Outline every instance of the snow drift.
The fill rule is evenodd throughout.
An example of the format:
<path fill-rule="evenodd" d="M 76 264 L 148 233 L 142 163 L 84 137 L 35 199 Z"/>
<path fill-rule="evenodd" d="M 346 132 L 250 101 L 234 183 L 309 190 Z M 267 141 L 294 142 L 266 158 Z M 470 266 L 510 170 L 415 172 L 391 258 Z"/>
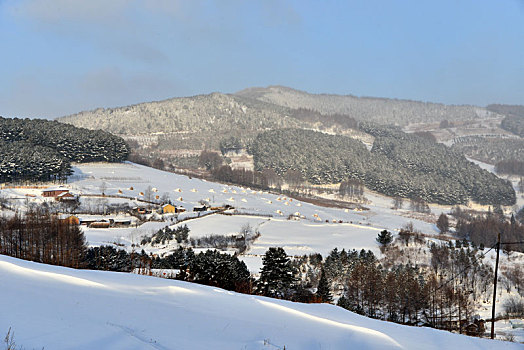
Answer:
<path fill-rule="evenodd" d="M 25 348 L 67 349 L 284 349 L 367 349 L 518 349 L 521 345 L 468 337 L 426 328 L 414 328 L 366 318 L 332 305 L 322 304 L 303 304 L 235 293 L 216 288 L 178 281 L 121 273 L 70 269 L 24 261 L 0 255 L 0 280 L 2 284 L 0 291 L 0 329 L 2 338 L 10 327 L 14 331 L 16 344 Z"/>

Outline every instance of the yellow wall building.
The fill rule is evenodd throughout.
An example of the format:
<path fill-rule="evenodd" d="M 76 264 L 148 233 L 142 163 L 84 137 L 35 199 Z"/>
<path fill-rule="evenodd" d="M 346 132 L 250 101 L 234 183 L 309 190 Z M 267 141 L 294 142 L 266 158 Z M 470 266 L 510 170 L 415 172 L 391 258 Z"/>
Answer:
<path fill-rule="evenodd" d="M 170 204 L 165 204 L 167 205 L 162 206 L 162 212 L 163 214 L 170 213 L 175 213 L 176 211 L 175 206 L 174 206 Z"/>

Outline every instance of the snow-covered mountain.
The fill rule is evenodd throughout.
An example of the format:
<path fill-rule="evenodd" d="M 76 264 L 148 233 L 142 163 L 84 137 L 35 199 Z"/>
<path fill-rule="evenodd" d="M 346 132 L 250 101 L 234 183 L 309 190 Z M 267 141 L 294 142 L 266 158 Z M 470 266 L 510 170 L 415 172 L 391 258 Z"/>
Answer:
<path fill-rule="evenodd" d="M 59 121 L 91 129 L 101 129 L 120 135 L 133 135 L 157 133 L 191 132 L 239 130 L 254 131 L 258 128 L 311 127 L 308 122 L 294 118 L 297 109 L 304 109 L 318 112 L 323 115 L 337 114 L 346 115 L 357 120 L 373 121 L 380 123 L 405 125 L 409 123 L 432 122 L 439 122 L 446 119 L 453 120 L 462 120 L 480 118 L 493 113 L 481 107 L 465 105 L 457 106 L 406 100 L 364 97 L 348 95 L 313 94 L 281 86 L 272 86 L 265 88 L 249 88 L 232 94 L 215 93 L 190 97 L 182 97 L 115 108 L 97 109 L 59 118 Z"/>
<path fill-rule="evenodd" d="M 130 106 L 92 110 L 60 118 L 59 121 L 91 129 L 102 129 L 116 134 L 131 135 L 158 133 L 224 131 L 235 129 L 250 131 L 260 128 L 290 127 L 298 126 L 298 122 L 291 118 L 286 118 L 287 108 L 257 100 L 244 98 L 240 96 L 218 93 L 213 94 L 174 98 L 161 101 L 143 103 Z"/>
<path fill-rule="evenodd" d="M 486 114 L 486 109 L 475 106 L 465 105 L 459 106 L 407 100 L 371 97 L 359 97 L 351 95 L 321 94 L 313 94 L 281 86 L 271 86 L 264 88 L 250 88 L 237 92 L 236 95 L 290 108 L 304 108 L 314 110 L 324 114 L 341 114 L 348 115 L 358 120 L 374 121 L 379 123 L 404 125 L 409 123 L 432 122 L 438 122 L 445 119 L 458 120 L 473 119 Z"/>

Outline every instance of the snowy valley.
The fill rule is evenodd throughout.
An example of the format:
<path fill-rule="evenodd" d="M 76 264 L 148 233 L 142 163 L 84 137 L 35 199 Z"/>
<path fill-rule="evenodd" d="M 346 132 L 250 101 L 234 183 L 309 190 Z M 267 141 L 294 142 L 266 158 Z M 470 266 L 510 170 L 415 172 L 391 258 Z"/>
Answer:
<path fill-rule="evenodd" d="M 41 195 L 44 189 L 27 186 L 4 186 L 1 191 L 5 215 L 15 215 L 8 207 L 23 211 L 44 203 L 60 207 L 64 219 L 74 217 L 86 222 L 80 226 L 90 247 L 109 246 L 132 253 L 143 251 L 151 257 L 167 256 L 180 247 L 192 247 L 196 253 L 212 249 L 238 256 L 255 278 L 259 277 L 265 252 L 270 248 L 282 247 L 293 261 L 320 253 L 325 260 L 334 249 L 371 251 L 385 265 L 397 250 L 396 263 L 431 267 L 430 243 L 445 244 L 455 241 L 452 233 L 443 236 L 435 224 L 438 214 L 452 211 L 452 206 L 431 205 L 429 214 L 415 213 L 406 209 L 393 209 L 391 199 L 366 190 L 367 204 L 337 208 L 320 206 L 277 193 L 207 181 L 126 162 L 122 163 L 86 163 L 73 165 L 74 173 L 62 187 L 79 198 L 78 206 L 73 208 Z M 76 270 L 40 265 L 2 256 L 1 268 L 2 280 L 10 281 L 6 293 L 23 296 L 23 303 L 1 305 L 8 315 L 18 315 L 2 319 L 1 329 L 14 329 L 16 341 L 25 347 L 66 348 L 92 348 L 104 342 L 118 348 L 153 348 L 160 349 L 183 348 L 210 348 L 279 349 L 296 349 L 344 348 L 348 343 L 359 344 L 361 349 L 396 348 L 417 349 L 422 339 L 427 340 L 425 347 L 511 348 L 511 344 L 478 339 L 425 328 L 403 326 L 366 318 L 332 305 L 310 305 L 246 295 L 184 282 L 118 273 Z M 199 239 L 216 235 L 238 237 L 247 227 L 247 237 L 253 236 L 247 249 L 240 251 L 233 246 L 199 247 Z M 502 319 L 496 323 L 498 338 L 524 342 L 524 331 Z M 173 238 L 156 243 L 150 239 L 166 227 L 174 230 L 186 225 L 190 231 L 186 241 L 179 242 Z M 524 263 L 524 253 L 501 254 L 501 265 L 506 268 Z M 392 231 L 395 249 L 384 250 L 376 239 L 382 230 Z M 474 312 L 484 319 L 490 318 L 490 302 L 487 295 L 476 303 Z M 507 299 L 518 294 L 514 286 L 499 286 L 497 304 L 501 307 Z M 174 277 L 178 271 L 152 268 L 134 269 L 141 274 Z M 161 213 L 160 197 L 185 211 L 177 213 Z M 41 326 L 36 317 L 28 324 L 26 315 L 53 315 L 53 321 Z M 418 234 L 404 245 L 399 233 L 407 226 Z M 487 254 L 478 253 L 487 267 L 494 264 L 494 250 L 486 248 Z M 337 300 L 344 291 L 336 288 L 332 294 Z M 65 311 L 57 313 L 48 310 L 54 306 Z M 109 224 L 103 227 L 87 223 L 94 222 Z M 136 214 L 137 208 L 144 208 L 144 214 Z M 84 213 L 98 211 L 96 215 Z"/>

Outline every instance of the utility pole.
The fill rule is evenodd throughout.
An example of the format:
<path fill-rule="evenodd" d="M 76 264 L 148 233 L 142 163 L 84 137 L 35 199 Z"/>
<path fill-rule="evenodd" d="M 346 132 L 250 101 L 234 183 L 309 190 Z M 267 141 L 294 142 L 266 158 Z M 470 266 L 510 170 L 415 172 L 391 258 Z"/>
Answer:
<path fill-rule="evenodd" d="M 458 298 L 458 302 L 459 320 L 459 334 L 462 334 L 462 330 L 461 313 L 462 295 L 460 291 L 459 290 Z"/>
<path fill-rule="evenodd" d="M 492 317 L 491 322 L 492 320 L 491 329 L 491 339 L 494 339 L 494 335 L 495 313 L 496 293 L 497 283 L 497 277 L 499 260 L 500 242 L 500 232 L 498 235 L 497 248 L 496 263 L 495 267 L 494 286 L 493 296 L 492 311 Z"/>

